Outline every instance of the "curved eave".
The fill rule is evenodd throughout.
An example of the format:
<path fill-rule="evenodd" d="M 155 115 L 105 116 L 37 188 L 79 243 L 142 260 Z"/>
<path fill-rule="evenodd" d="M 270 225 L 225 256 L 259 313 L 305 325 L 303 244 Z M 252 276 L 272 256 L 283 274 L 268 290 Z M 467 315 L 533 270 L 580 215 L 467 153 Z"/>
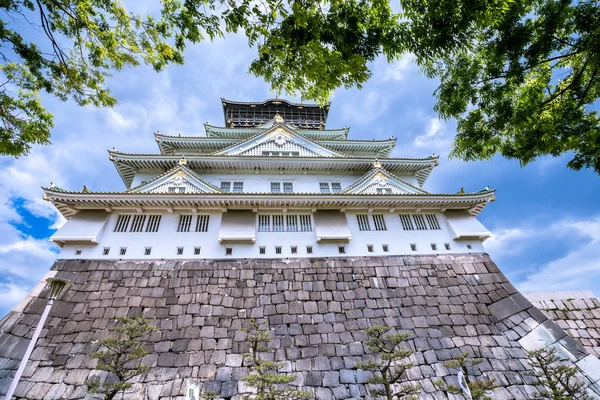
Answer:
<path fill-rule="evenodd" d="M 96 193 L 62 192 L 46 188 L 44 198 L 52 202 L 59 211 L 67 218 L 82 210 L 103 209 L 107 211 L 120 210 L 133 210 L 140 212 L 162 209 L 172 212 L 176 210 L 197 210 L 203 208 L 237 209 L 260 208 L 286 208 L 290 207 L 318 209 L 338 209 L 342 210 L 356 208 L 386 209 L 390 212 L 437 210 L 443 212 L 447 210 L 465 210 L 474 215 L 478 215 L 487 204 L 495 200 L 494 191 L 471 194 L 408 194 L 396 195 L 308 194 L 235 194 L 231 193 L 173 194 L 139 193 Z"/>
<path fill-rule="evenodd" d="M 214 152 L 226 149 L 240 143 L 244 139 L 240 138 L 224 138 L 193 136 L 181 137 L 183 136 L 170 136 L 159 134 L 155 134 L 155 138 L 158 144 L 161 154 L 172 154 L 177 151 L 181 151 L 195 149 L 205 149 Z M 388 158 L 395 144 L 395 139 L 382 140 L 378 141 L 352 140 L 329 140 L 315 139 L 307 136 L 308 139 L 333 150 L 352 153 L 372 153 L 372 157 Z M 253 136 L 251 136 L 245 139 L 249 139 Z"/>
<path fill-rule="evenodd" d="M 205 130 L 207 137 L 216 138 L 225 138 L 244 139 L 255 135 L 263 131 L 266 129 L 261 127 L 251 128 L 235 128 L 214 126 L 209 124 L 205 124 Z M 348 128 L 336 129 L 311 130 L 298 128 L 295 128 L 296 131 L 303 135 L 315 140 L 346 140 L 349 131 Z"/>
<path fill-rule="evenodd" d="M 109 156 L 126 186 L 130 187 L 137 170 L 160 170 L 172 168 L 177 165 L 182 156 L 186 158 L 187 166 L 195 171 L 202 170 L 273 171 L 353 171 L 362 172 L 370 170 L 373 166 L 373 159 L 358 157 L 299 157 L 251 156 L 225 156 L 192 154 L 178 155 L 132 154 L 127 154 L 109 151 Z M 378 160 L 382 166 L 391 173 L 411 173 L 415 175 L 420 186 L 424 184 L 434 167 L 438 165 L 437 157 L 421 159 L 401 159 L 395 158 Z"/>

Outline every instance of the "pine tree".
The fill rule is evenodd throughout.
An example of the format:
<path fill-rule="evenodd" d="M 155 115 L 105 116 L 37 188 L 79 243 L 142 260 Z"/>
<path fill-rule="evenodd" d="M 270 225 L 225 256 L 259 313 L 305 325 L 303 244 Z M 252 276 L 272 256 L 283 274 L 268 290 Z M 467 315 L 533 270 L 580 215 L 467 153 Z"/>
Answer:
<path fill-rule="evenodd" d="M 472 400 L 491 400 L 491 398 L 486 395 L 487 391 L 491 390 L 496 387 L 496 386 L 493 380 L 483 379 L 476 381 L 471 379 L 469 372 L 469 368 L 481 364 L 483 360 L 469 358 L 470 355 L 467 351 L 458 356 L 453 360 L 445 362 L 443 366 L 461 371 L 464 377 L 465 382 L 470 391 Z M 462 388 L 454 385 L 445 385 L 442 381 L 434 382 L 434 384 L 439 388 L 451 394 L 461 395 L 466 398 L 465 394 Z"/>
<path fill-rule="evenodd" d="M 408 339 L 409 335 L 400 333 L 388 334 L 391 329 L 390 327 L 379 325 L 375 325 L 365 330 L 368 337 L 366 343 L 370 351 L 375 354 L 375 359 L 365 362 L 357 364 L 356 368 L 374 372 L 374 376 L 368 379 L 368 383 L 375 386 L 369 389 L 369 393 L 376 398 L 383 398 L 387 400 L 402 399 L 413 399 L 415 394 L 420 391 L 420 386 L 411 384 L 401 384 L 407 372 L 414 364 L 405 361 L 413 352 L 401 346 Z"/>
<path fill-rule="evenodd" d="M 101 342 L 102 350 L 94 352 L 90 355 L 99 360 L 96 369 L 109 372 L 109 376 L 101 383 L 99 379 L 87 380 L 88 393 L 103 394 L 106 400 L 112 400 L 119 392 L 124 393 L 132 387 L 131 379 L 148 371 L 149 367 L 141 364 L 141 358 L 148 354 L 145 347 L 147 336 L 158 328 L 150 324 L 148 320 L 141 315 L 134 318 L 118 317 L 119 326 L 113 329 L 110 336 Z"/>
<path fill-rule="evenodd" d="M 273 361 L 268 361 L 260 358 L 259 353 L 262 352 L 270 351 L 268 345 L 271 340 L 266 330 L 260 328 L 254 319 L 250 319 L 250 328 L 242 328 L 243 331 L 247 332 L 247 341 L 249 348 L 249 352 L 245 356 L 245 361 L 250 369 L 250 374 L 242 379 L 251 387 L 256 388 L 256 394 L 246 395 L 244 399 L 267 400 L 298 400 L 311 399 L 314 397 L 311 393 L 287 389 L 281 389 L 278 387 L 291 383 L 296 379 L 296 375 L 277 373 L 278 369 L 282 367 L 284 363 Z"/>
<path fill-rule="evenodd" d="M 536 377 L 536 380 L 533 384 L 538 387 L 541 396 L 546 399 L 555 400 L 568 400 L 572 399 L 585 400 L 593 399 L 586 392 L 584 383 L 576 379 L 577 368 L 573 366 L 568 366 L 561 363 L 566 360 L 557 356 L 555 348 L 546 348 L 526 353 L 530 364 L 534 369 L 525 374 Z"/>

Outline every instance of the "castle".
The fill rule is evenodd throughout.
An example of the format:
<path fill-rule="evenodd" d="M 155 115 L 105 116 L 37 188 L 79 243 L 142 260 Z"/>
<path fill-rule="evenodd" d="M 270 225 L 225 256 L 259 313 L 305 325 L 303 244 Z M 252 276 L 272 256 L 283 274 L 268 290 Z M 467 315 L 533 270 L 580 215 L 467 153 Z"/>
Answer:
<path fill-rule="evenodd" d="M 364 328 L 378 323 L 409 333 L 414 365 L 407 377 L 423 386 L 421 398 L 447 398 L 432 382 L 440 379 L 456 384 L 456 375 L 443 364 L 464 351 L 484 361 L 475 372 L 496 380 L 493 399 L 520 399 L 535 395 L 524 351 L 551 346 L 578 366 L 592 393 L 600 393 L 598 343 L 585 345 L 568 334 L 516 290 L 487 255 L 482 243 L 491 234 L 476 217 L 495 198 L 493 190 L 439 194 L 424 189 L 427 178 L 438 164 L 438 158 L 389 158 L 396 140 L 351 140 L 348 128 L 327 129 L 328 105 L 295 104 L 279 98 L 260 102 L 239 102 L 222 99 L 224 126 L 205 125 L 206 136 L 173 136 L 156 132 L 159 154 L 125 153 L 114 149 L 108 153 L 127 189 L 119 192 L 70 191 L 54 186 L 44 188 L 44 195 L 69 221 L 50 238 L 61 247 L 60 255 L 47 277 L 61 277 L 74 282 L 57 300 L 15 395 L 27 399 L 95 398 L 86 390 L 85 380 L 97 374 L 91 353 L 114 325 L 116 316 L 145 315 L 161 330 L 151 335 L 151 353 L 143 360 L 151 369 L 136 382 L 137 391 L 126 398 L 162 399 L 185 398 L 188 384 L 207 384 L 223 398 L 239 398 L 247 389 L 240 380 L 247 372 L 241 357 L 245 350 L 241 329 L 251 317 L 273 331 L 275 358 L 285 362 L 284 372 L 297 374 L 294 386 L 314 392 L 318 399 L 368 398 L 365 372 L 354 367 L 367 353 Z M 0 394 L 5 391 L 44 306 L 47 289 L 43 283 L 0 322 Z"/>

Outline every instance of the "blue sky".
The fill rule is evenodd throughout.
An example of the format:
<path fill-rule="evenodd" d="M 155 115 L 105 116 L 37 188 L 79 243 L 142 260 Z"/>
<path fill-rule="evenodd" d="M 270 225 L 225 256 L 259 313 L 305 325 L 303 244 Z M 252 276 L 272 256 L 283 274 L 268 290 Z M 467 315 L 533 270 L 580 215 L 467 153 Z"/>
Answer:
<path fill-rule="evenodd" d="M 168 134 L 203 135 L 203 122 L 222 125 L 221 97 L 244 101 L 261 100 L 274 96 L 263 81 L 247 74 L 247 68 L 254 55 L 242 37 L 230 36 L 226 39 L 189 48 L 184 66 L 172 66 L 160 75 L 145 67 L 115 73 L 108 84 L 120 103 L 112 109 L 84 108 L 47 97 L 44 104 L 55 114 L 55 128 L 52 134 L 52 146 L 35 147 L 29 156 L 17 159 L 0 157 L 0 315 L 4 315 L 33 287 L 52 265 L 59 249 L 46 239 L 65 221 L 48 202 L 43 201 L 40 186 L 52 183 L 64 188 L 81 189 L 85 183 L 91 190 L 122 190 L 124 187 L 105 150 L 113 147 L 126 152 L 159 152 L 152 133 L 158 130 Z M 391 65 L 380 59 L 372 64 L 373 78 L 361 89 L 339 90 L 334 94 L 327 127 L 350 126 L 350 138 L 362 139 L 398 137 L 393 157 L 423 157 L 433 153 L 441 155 L 439 164 L 424 187 L 431 192 L 456 192 L 463 186 L 469 192 L 488 186 L 497 188 L 497 200 L 482 212 L 480 219 L 495 235 L 484 244 L 498 265 L 517 287 L 527 292 L 589 289 L 600 295 L 600 178 L 591 171 L 570 172 L 565 165 L 569 157 L 543 158 L 523 168 L 515 161 L 498 158 L 488 162 L 464 162 L 447 159 L 456 127 L 454 121 L 440 121 L 433 111 L 435 82 L 420 75 L 409 57 Z"/>

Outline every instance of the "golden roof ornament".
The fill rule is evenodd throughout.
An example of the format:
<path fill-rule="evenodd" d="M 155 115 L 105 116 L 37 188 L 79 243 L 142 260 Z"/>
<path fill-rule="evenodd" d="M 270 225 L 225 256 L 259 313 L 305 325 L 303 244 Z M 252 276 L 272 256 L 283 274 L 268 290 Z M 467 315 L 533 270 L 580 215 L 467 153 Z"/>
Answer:
<path fill-rule="evenodd" d="M 374 163 L 373 164 L 374 168 L 382 168 L 381 163 L 377 160 L 379 159 L 375 159 Z"/>
<path fill-rule="evenodd" d="M 50 187 L 50 189 L 54 189 L 55 187 L 56 186 L 52 183 L 54 182 L 51 182 Z"/>
<path fill-rule="evenodd" d="M 187 159 L 186 161 L 185 157 L 182 156 L 178 163 L 180 165 L 186 165 L 187 163 Z"/>
<path fill-rule="evenodd" d="M 275 117 L 274 115 L 274 121 L 279 124 L 283 124 L 284 123 L 284 119 L 279 113 L 276 113 Z"/>
<path fill-rule="evenodd" d="M 83 185 L 82 193 L 89 193 L 89 191 L 86 186 L 87 185 Z"/>
<path fill-rule="evenodd" d="M 464 194 L 465 193 L 464 189 L 464 185 L 463 188 L 462 186 L 458 193 L 459 194 Z"/>

